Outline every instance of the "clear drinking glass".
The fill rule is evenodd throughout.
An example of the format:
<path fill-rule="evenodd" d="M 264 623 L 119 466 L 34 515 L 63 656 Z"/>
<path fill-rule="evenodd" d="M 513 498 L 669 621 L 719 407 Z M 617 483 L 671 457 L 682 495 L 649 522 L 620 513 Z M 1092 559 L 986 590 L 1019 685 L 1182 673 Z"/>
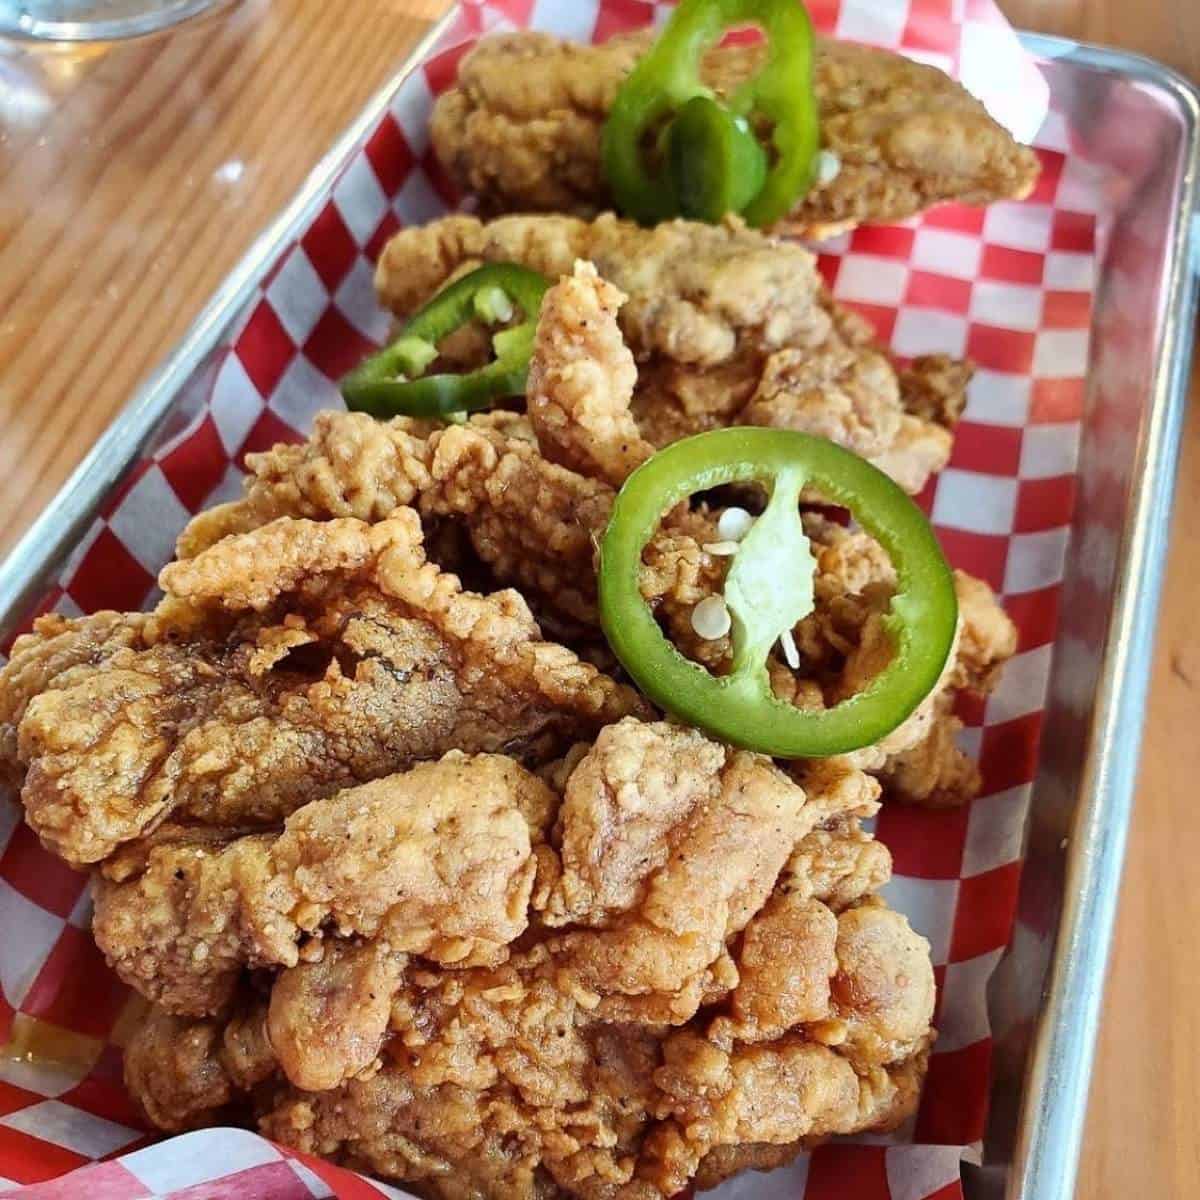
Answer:
<path fill-rule="evenodd" d="M 61 42 L 107 41 L 151 33 L 223 5 L 230 0 L 0 0 L 0 35 Z"/>

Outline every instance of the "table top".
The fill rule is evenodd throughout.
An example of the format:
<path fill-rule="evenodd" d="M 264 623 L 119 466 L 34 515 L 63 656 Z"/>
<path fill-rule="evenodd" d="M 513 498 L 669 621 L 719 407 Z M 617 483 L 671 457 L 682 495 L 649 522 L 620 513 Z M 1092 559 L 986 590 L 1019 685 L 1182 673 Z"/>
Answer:
<path fill-rule="evenodd" d="M 0 46 L 0 551 L 6 550 L 44 506 L 150 368 L 168 352 L 204 301 L 337 135 L 445 6 L 446 0 L 246 0 L 233 12 L 142 43 L 29 53 Z M 1194 733 L 1200 654 L 1193 610 L 1200 583 L 1200 539 L 1181 534 L 1200 525 L 1200 367 L 1196 369 L 1184 446 L 1173 544 L 1160 626 L 1140 782 L 1098 1056 L 1078 1194 L 1095 1200 L 1200 1195 L 1200 1074 L 1193 1069 L 1200 1034 L 1200 826 L 1190 792 L 1176 781 L 1200 778 L 1200 741 Z M 1200 79 L 1200 4 L 1183 0 L 999 0 L 1017 26 L 1117 45 L 1151 55 Z"/>

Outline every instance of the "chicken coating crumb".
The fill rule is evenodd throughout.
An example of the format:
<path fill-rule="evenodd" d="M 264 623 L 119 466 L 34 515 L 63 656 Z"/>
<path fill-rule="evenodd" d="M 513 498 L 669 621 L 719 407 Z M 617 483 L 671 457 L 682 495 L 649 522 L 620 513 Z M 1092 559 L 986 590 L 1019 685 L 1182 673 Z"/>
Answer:
<path fill-rule="evenodd" d="M 837 157 L 838 172 L 803 195 L 782 224 L 806 236 L 824 237 L 862 223 L 894 223 L 948 199 L 977 205 L 1029 195 L 1040 169 L 1034 152 L 1013 139 L 966 90 L 939 70 L 878 48 L 817 39 L 814 74 L 822 147 Z M 431 119 L 431 141 L 440 160 L 460 187 L 478 196 L 484 211 L 560 211 L 591 215 L 611 204 L 601 165 L 601 129 L 621 83 L 651 42 L 646 31 L 615 37 L 597 46 L 583 46 L 530 30 L 486 36 L 459 63 L 457 85 L 438 98 Z M 703 61 L 701 77 L 719 96 L 730 93 L 760 68 L 762 45 L 715 48 Z"/>
<path fill-rule="evenodd" d="M 447 777 L 434 787 L 414 784 L 424 767 L 309 806 L 322 830 L 306 860 L 360 861 L 335 835 L 341 811 L 359 791 L 383 791 L 421 825 L 418 797 L 433 795 L 445 836 L 434 846 L 390 826 L 373 841 L 387 856 L 386 887 L 363 874 L 311 875 L 294 861 L 282 874 L 264 868 L 290 858 L 277 848 L 313 822 L 300 810 L 273 846 L 258 835 L 232 841 L 218 856 L 253 842 L 256 869 L 232 874 L 238 899 L 225 907 L 225 940 L 299 913 L 314 929 L 291 945 L 294 962 L 238 975 L 220 1015 L 182 1017 L 154 1007 L 127 1051 L 127 1082 L 155 1124 L 176 1130 L 251 1112 L 265 1135 L 451 1200 L 471 1195 L 657 1200 L 747 1164 L 784 1164 L 805 1145 L 836 1133 L 891 1129 L 914 1110 L 932 1036 L 933 977 L 927 944 L 873 895 L 888 876 L 886 852 L 861 871 L 871 839 L 858 823 L 875 810 L 873 782 L 850 768 L 814 768 L 802 787 L 758 756 L 726 750 L 688 729 L 626 718 L 537 777 L 489 758 L 502 810 L 522 817 L 530 854 L 551 885 L 521 893 L 504 956 L 489 963 L 439 962 L 399 944 L 420 925 L 400 874 L 433 878 L 476 839 L 452 820 L 479 821 L 476 781 Z M 105 897 L 106 912 L 126 909 L 130 949 L 149 924 L 144 903 L 156 894 L 154 850 L 143 874 Z M 424 910 L 435 944 L 456 938 L 477 893 L 448 879 L 441 902 Z M 679 983 L 711 957 L 693 1007 L 665 1023 L 646 970 Z M 629 929 L 654 930 L 654 954 L 622 963 L 612 949 Z M 174 914 L 192 929 L 218 913 L 218 893 L 194 894 Z M 145 936 L 139 953 L 162 963 L 173 961 L 174 945 Z M 355 911 L 323 921 L 319 910 L 352 897 Z M 398 898 L 405 915 L 362 920 Z M 493 899 L 504 895 L 506 874 L 483 889 Z M 436 870 L 424 862 L 428 848 L 442 856 Z M 374 825 L 352 826 L 352 843 Z"/>

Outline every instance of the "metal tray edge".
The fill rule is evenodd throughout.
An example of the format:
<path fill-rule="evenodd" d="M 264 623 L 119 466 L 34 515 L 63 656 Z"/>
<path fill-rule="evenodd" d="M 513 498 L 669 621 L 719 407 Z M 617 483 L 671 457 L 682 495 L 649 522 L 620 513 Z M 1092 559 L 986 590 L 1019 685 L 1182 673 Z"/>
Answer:
<path fill-rule="evenodd" d="M 1017 1138 L 1005 1193 L 1012 1200 L 1068 1200 L 1074 1193 L 1087 1110 L 1089 1088 L 1137 773 L 1160 597 L 1166 568 L 1170 523 L 1195 330 L 1199 275 L 1191 255 L 1200 250 L 1200 90 L 1173 70 L 1145 56 L 1023 32 L 1022 43 L 1043 57 L 1065 57 L 1099 70 L 1119 72 L 1169 93 L 1178 105 L 1190 148 L 1181 179 L 1181 218 L 1173 240 L 1162 351 L 1154 380 L 1146 427 L 1135 466 L 1104 661 L 1098 683 L 1074 829 L 1067 852 L 1064 896 L 1055 949 L 1024 1083 Z"/>
<path fill-rule="evenodd" d="M 331 173 L 355 148 L 386 110 L 399 80 L 409 73 L 451 25 L 457 10 L 452 6 L 415 44 L 396 73 L 392 74 L 310 171 L 295 196 L 258 236 L 193 321 L 171 354 L 144 381 L 0 566 L 0 639 L 8 638 L 27 616 L 32 603 L 84 534 L 102 501 L 153 436 L 183 382 L 218 345 L 227 325 L 252 296 L 264 271 L 313 214 Z"/>

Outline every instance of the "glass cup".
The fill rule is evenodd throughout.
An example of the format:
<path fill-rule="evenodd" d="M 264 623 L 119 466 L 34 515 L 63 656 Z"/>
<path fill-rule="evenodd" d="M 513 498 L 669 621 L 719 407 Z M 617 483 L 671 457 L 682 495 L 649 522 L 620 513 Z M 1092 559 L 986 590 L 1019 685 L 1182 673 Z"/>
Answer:
<path fill-rule="evenodd" d="M 116 40 L 155 32 L 220 6 L 230 0 L 0 0 L 0 35 L 41 41 L 80 42 Z"/>

